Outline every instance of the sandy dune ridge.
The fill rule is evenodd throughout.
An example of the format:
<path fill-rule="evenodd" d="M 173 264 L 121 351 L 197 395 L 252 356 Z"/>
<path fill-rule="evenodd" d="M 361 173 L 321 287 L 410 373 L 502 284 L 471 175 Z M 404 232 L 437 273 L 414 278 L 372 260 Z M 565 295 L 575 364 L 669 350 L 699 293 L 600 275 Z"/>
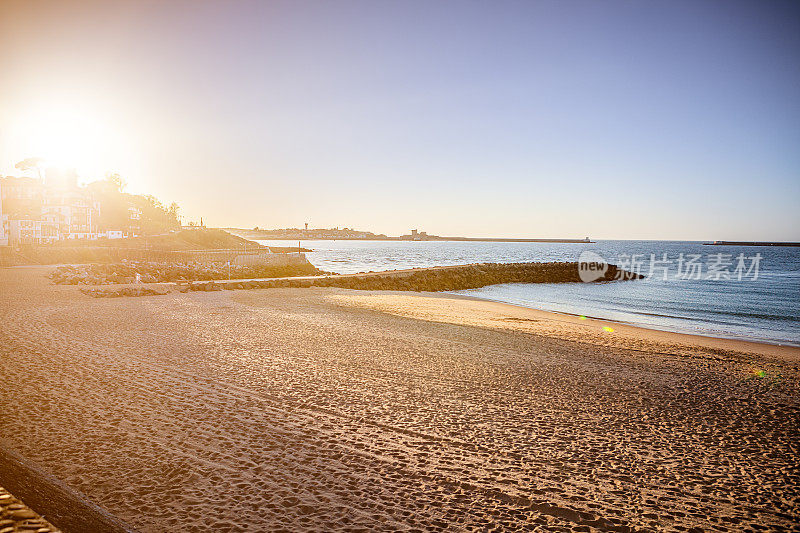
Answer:
<path fill-rule="evenodd" d="M 798 370 L 795 351 L 752 350 L 745 344 L 692 347 L 690 340 L 639 339 L 631 331 L 604 337 L 598 324 L 548 325 L 547 318 L 483 302 L 438 296 L 356 292 L 342 289 L 279 289 L 185 294 L 108 300 L 85 297 L 74 288 L 49 285 L 43 268 L 0 269 L 0 352 L 3 356 L 0 431 L 14 452 L 30 459 L 110 512 L 142 531 L 165 531 L 172 527 L 195 531 L 381 529 L 385 530 L 526 529 L 548 531 L 709 530 L 796 530 L 800 516 L 798 496 Z"/>

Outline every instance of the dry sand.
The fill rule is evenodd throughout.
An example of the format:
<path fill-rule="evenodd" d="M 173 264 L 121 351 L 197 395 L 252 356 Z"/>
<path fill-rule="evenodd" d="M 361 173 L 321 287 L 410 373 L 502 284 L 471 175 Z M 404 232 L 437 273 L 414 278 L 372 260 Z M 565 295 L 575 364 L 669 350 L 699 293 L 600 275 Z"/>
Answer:
<path fill-rule="evenodd" d="M 92 501 L 142 531 L 397 530 L 528 529 L 546 531 L 632 530 L 797 531 L 800 518 L 798 451 L 800 427 L 798 350 L 662 333 L 462 298 L 313 288 L 209 292 L 135 298 L 92 299 L 75 288 L 49 285 L 43 268 L 0 269 L 0 370 L 0 445 L 38 465 Z"/>

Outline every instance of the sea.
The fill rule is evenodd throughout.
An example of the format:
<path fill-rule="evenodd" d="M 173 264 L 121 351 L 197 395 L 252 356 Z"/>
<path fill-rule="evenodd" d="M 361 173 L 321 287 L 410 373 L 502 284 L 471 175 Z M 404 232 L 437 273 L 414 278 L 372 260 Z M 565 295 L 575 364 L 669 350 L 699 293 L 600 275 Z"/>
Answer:
<path fill-rule="evenodd" d="M 571 262 L 599 257 L 607 262 L 642 274 L 645 278 L 635 281 L 553 284 L 502 284 L 453 293 L 537 309 L 611 320 L 654 329 L 717 337 L 743 339 L 774 344 L 800 346 L 800 247 L 708 246 L 700 242 L 611 240 L 587 244 L 571 243 L 520 243 L 514 242 L 309 240 L 299 244 L 313 250 L 305 255 L 319 269 L 339 273 L 350 273 L 487 262 L 501 263 L 566 261 Z M 262 244 L 276 246 L 294 245 L 284 240 L 262 240 Z"/>

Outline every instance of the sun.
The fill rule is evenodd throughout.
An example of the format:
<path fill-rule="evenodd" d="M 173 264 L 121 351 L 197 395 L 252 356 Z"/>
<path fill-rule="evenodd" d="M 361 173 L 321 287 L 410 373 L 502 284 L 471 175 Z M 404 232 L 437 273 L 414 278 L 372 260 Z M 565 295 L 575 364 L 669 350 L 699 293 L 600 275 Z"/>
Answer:
<path fill-rule="evenodd" d="M 44 105 L 19 115 L 13 128 L 21 150 L 20 159 L 24 157 L 37 157 L 43 159 L 42 166 L 75 169 L 83 180 L 98 179 L 108 172 L 119 171 L 124 158 L 125 144 L 121 142 L 119 133 L 96 111 L 86 106 L 71 105 L 55 103 L 50 105 Z"/>

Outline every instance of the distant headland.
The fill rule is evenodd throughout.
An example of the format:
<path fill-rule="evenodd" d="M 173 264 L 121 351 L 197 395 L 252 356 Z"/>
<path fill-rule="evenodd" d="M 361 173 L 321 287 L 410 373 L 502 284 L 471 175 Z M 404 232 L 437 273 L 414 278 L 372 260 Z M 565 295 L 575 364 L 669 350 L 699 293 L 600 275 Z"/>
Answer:
<path fill-rule="evenodd" d="M 588 237 L 581 239 L 553 239 L 531 238 L 493 238 L 445 236 L 434 235 L 414 229 L 408 234 L 397 236 L 391 236 L 347 228 L 308 228 L 307 223 L 304 228 L 262 229 L 257 227 L 252 229 L 234 228 L 220 228 L 231 233 L 250 240 L 290 240 L 294 241 L 311 240 L 367 240 L 390 241 L 468 241 L 491 242 L 534 242 L 557 243 L 593 243 Z"/>

